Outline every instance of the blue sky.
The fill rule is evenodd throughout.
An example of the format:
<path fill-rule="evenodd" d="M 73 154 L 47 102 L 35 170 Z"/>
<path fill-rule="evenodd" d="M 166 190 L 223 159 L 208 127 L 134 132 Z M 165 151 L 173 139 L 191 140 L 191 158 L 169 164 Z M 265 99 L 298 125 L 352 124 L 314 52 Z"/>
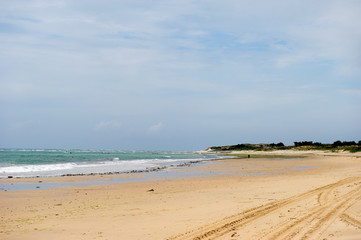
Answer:
<path fill-rule="evenodd" d="M 327 142 L 338 140 L 361 140 L 361 1 L 294 1 L 278 0 L 204 1 L 182 0 L 167 1 L 61 0 L 0 1 L 0 147 L 45 148 L 119 149 L 130 150 L 199 150 L 211 146 L 243 143 L 280 142 L 291 144 L 295 141 L 309 140 Z"/>

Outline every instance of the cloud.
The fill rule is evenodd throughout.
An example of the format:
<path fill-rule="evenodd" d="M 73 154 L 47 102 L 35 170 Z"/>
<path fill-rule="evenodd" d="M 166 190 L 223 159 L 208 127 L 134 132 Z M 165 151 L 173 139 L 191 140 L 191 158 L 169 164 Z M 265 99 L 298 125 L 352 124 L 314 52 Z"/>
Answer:
<path fill-rule="evenodd" d="M 16 131 L 25 130 L 31 126 L 31 121 L 17 121 L 19 122 L 15 122 L 10 125 L 9 130 L 12 131 Z"/>
<path fill-rule="evenodd" d="M 361 2 L 357 0 L 341 1 L 334 0 L 304 1 L 275 0 L 271 1 L 232 0 L 224 2 L 216 0 L 203 1 L 187 0 L 161 1 L 106 0 L 101 3 L 93 0 L 85 1 L 60 0 L 53 2 L 42 0 L 1 1 L 0 35 L 0 106 L 4 117 L 0 121 L 0 131 L 13 123 L 19 123 L 24 117 L 44 123 L 44 128 L 38 128 L 39 132 L 51 128 L 51 123 L 60 126 L 68 119 L 64 116 L 73 116 L 66 128 L 55 128 L 52 137 L 67 131 L 74 135 L 79 127 L 96 132 L 105 132 L 104 137 L 110 136 L 112 131 L 122 130 L 122 136 L 133 136 L 135 145 L 142 146 L 141 139 L 145 133 L 153 134 L 162 132 L 169 140 L 185 133 L 184 129 L 197 136 L 204 136 L 200 129 L 205 126 L 219 132 L 226 140 L 233 134 L 235 139 L 243 135 L 241 131 L 248 122 L 259 121 L 260 126 L 267 125 L 267 109 L 277 110 L 279 119 L 289 119 L 291 115 L 303 111 L 295 109 L 310 109 L 316 113 L 321 109 L 329 111 L 331 117 L 304 113 L 305 118 L 314 119 L 315 128 L 332 119 L 347 121 L 352 111 L 333 117 L 331 108 L 342 108 L 341 101 L 344 105 L 359 101 L 361 70 Z M 34 142 L 29 132 L 24 131 L 24 141 Z M 261 131 L 249 128 L 250 136 L 262 135 Z M 238 133 L 228 122 L 239 124 Z M 290 123 L 284 126 L 285 133 L 294 126 Z M 313 104 L 323 98 L 327 105 Z M 338 89 L 353 90 L 337 94 Z M 203 137 L 203 141 L 212 141 L 209 137 Z M 167 123 L 165 132 L 163 123 L 159 119 Z M 100 116 L 106 120 L 98 122 Z"/>
<path fill-rule="evenodd" d="M 361 89 L 343 89 L 339 91 L 350 96 L 361 98 Z"/>
<path fill-rule="evenodd" d="M 148 128 L 148 133 L 152 134 L 156 134 L 160 132 L 163 128 L 163 123 L 161 122 L 158 123 Z"/>
<path fill-rule="evenodd" d="M 358 1 L 349 1 L 345 2 L 331 1 L 328 4 L 304 18 L 302 22 L 296 23 L 282 30 L 290 43 L 287 50 L 277 56 L 277 65 L 281 67 L 308 62 L 333 61 L 337 69 L 342 73 L 355 73 L 359 75 L 361 72 L 359 67 L 361 64 L 361 50 L 360 46 L 361 36 L 361 16 L 359 12 L 361 9 L 361 3 Z"/>
<path fill-rule="evenodd" d="M 114 121 L 115 120 L 111 121 L 102 121 L 96 124 L 94 128 L 94 131 L 98 131 L 96 132 L 102 131 L 117 130 L 121 129 L 122 125 L 123 124 L 119 121 Z"/>

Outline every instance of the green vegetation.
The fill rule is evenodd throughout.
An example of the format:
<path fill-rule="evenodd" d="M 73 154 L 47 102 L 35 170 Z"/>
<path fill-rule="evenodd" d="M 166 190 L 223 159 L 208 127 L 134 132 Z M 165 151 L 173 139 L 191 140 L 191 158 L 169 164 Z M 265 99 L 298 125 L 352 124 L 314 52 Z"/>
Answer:
<path fill-rule="evenodd" d="M 294 142 L 294 145 L 286 146 L 281 142 L 280 143 L 260 144 L 250 144 L 246 143 L 234 145 L 222 146 L 215 146 L 208 148 L 208 150 L 215 151 L 239 151 L 246 150 L 263 151 L 286 150 L 299 150 L 303 151 L 310 150 L 329 150 L 334 152 L 339 151 L 348 151 L 352 153 L 361 151 L 361 141 L 356 142 L 354 141 L 344 141 L 342 142 L 338 140 L 333 143 L 323 143 L 310 141 Z"/>
<path fill-rule="evenodd" d="M 288 146 L 284 146 L 284 144 L 282 143 L 274 144 L 276 143 L 272 143 L 270 144 L 241 144 L 225 146 L 214 146 L 209 148 L 210 150 L 217 151 L 231 151 L 250 150 L 263 151 L 277 149 L 289 149 L 289 147 Z"/>

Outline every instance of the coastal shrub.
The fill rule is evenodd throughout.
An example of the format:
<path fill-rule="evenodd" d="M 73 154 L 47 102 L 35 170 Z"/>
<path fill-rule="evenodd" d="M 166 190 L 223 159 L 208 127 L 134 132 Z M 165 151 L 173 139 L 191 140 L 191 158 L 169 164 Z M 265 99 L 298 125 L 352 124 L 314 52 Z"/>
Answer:
<path fill-rule="evenodd" d="M 352 147 L 348 150 L 352 153 L 359 152 L 361 152 L 361 146 L 356 146 L 358 147 Z"/>
<path fill-rule="evenodd" d="M 339 140 L 335 141 L 332 145 L 332 147 L 335 147 L 342 146 L 342 142 Z"/>
<path fill-rule="evenodd" d="M 313 145 L 313 141 L 303 141 L 301 142 L 294 142 L 295 147 L 306 146 L 312 146 Z"/>
<path fill-rule="evenodd" d="M 352 146 L 357 145 L 355 141 L 344 141 L 342 142 L 338 140 L 339 141 L 335 141 L 332 145 L 333 147 L 348 146 Z"/>
<path fill-rule="evenodd" d="M 357 145 L 355 141 L 345 141 L 341 144 L 343 144 L 343 146 L 352 146 Z"/>
<path fill-rule="evenodd" d="M 325 145 L 325 144 L 320 143 L 322 142 L 314 142 L 313 145 L 316 146 L 321 147 Z"/>
<path fill-rule="evenodd" d="M 268 145 L 271 147 L 284 147 L 285 145 L 281 142 L 277 143 L 278 144 L 272 143 Z"/>

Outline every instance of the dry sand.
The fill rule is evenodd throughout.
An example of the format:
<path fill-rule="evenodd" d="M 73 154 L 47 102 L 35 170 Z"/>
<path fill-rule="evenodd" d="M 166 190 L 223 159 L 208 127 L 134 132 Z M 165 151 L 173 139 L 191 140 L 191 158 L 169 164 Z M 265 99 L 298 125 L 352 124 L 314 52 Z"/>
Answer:
<path fill-rule="evenodd" d="M 0 191 L 0 239 L 129 239 L 299 239 L 361 239 L 361 154 L 340 154 L 317 152 L 306 152 L 307 158 L 291 160 L 253 158 L 247 159 L 231 159 L 211 162 L 205 165 L 171 170 L 199 173 L 199 177 L 160 179 L 144 182 L 135 182 L 95 186 L 71 187 L 46 190 L 12 191 Z M 68 177 L 66 181 L 85 181 L 83 177 Z M 60 179 L 34 179 L 29 181 L 64 181 Z M 7 179 L 1 181 L 12 181 L 16 183 L 19 179 Z"/>

